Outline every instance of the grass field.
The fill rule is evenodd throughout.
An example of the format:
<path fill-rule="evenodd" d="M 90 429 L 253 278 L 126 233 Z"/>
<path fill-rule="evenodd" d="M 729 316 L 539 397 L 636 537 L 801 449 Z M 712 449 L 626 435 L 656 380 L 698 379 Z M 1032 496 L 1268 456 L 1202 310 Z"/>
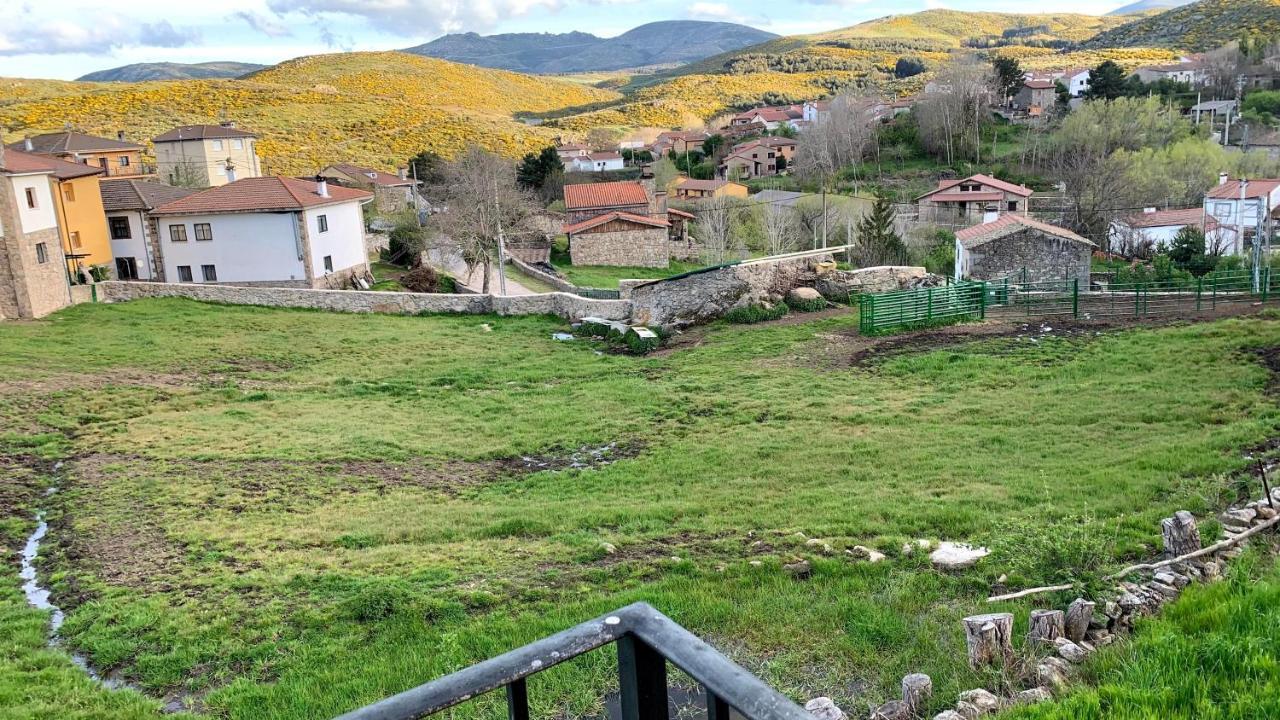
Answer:
<path fill-rule="evenodd" d="M 853 364 L 855 315 L 754 327 L 722 326 L 673 352 L 642 358 L 605 353 L 590 341 L 554 342 L 566 323 L 546 318 L 359 316 L 157 300 L 71 308 L 44 321 L 0 324 L 0 463 L 19 481 L 0 487 L 0 537 L 10 558 L 30 529 L 36 504 L 48 506 L 52 530 L 43 568 L 68 616 L 63 635 L 102 668 L 120 672 L 154 697 L 186 695 L 200 714 L 236 718 L 326 718 L 639 599 L 647 600 L 796 699 L 828 694 L 856 714 L 894 694 L 902 674 L 922 670 L 935 678 L 937 711 L 982 680 L 966 668 L 959 618 L 976 610 L 1000 574 L 1014 587 L 1074 579 L 1093 582 L 1104 569 L 1154 553 L 1159 519 L 1180 507 L 1202 514 L 1235 498 L 1242 449 L 1274 435 L 1279 416 L 1255 349 L 1280 345 L 1280 323 L 1271 317 L 1095 335 L 1004 339 L 895 356 L 869 367 Z M 158 717 L 159 702 L 99 691 L 41 642 L 42 615 L 24 607 L 12 564 L 0 598 L 0 706 L 18 718 Z M 611 686 L 611 655 L 597 652 L 534 677 L 529 686 L 535 715 L 592 715 Z M 944 576 L 898 548 L 917 537 L 978 542 L 995 552 L 972 571 Z M 558 470 L 593 448 L 611 444 L 613 464 Z M 849 560 L 842 551 L 856 543 L 880 548 L 891 558 L 874 565 Z M 798 554 L 814 562 L 812 580 L 793 581 L 779 566 Z M 458 711 L 457 717 L 505 713 L 500 697 L 487 697 Z M 792 536 L 798 531 L 830 542 L 836 553 L 824 557 Z M 53 459 L 67 460 L 59 479 L 49 477 Z M 1031 605 L 1010 603 L 1022 624 Z M 63 490 L 42 501 L 42 489 L 56 482 Z"/>

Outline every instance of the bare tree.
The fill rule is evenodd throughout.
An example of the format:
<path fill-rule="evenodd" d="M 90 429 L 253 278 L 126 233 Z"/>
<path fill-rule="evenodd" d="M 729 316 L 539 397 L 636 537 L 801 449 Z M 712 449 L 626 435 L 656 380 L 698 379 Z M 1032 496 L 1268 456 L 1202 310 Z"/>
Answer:
<path fill-rule="evenodd" d="M 807 129 L 799 138 L 795 163 L 795 171 L 799 176 L 821 180 L 825 186 L 831 177 L 842 168 L 856 165 L 866 158 L 874 143 L 876 121 L 871 109 L 876 102 L 875 98 L 853 95 L 840 95 L 832 101 L 830 111 L 824 120 Z"/>
<path fill-rule="evenodd" d="M 723 196 L 716 196 L 702 201 L 697 210 L 697 219 L 693 228 L 693 234 L 702 245 L 707 260 L 713 263 L 720 263 L 725 261 L 732 242 L 733 208 L 729 199 Z"/>
<path fill-rule="evenodd" d="M 794 251 L 798 242 L 795 212 L 789 207 L 776 203 L 766 203 L 762 209 L 762 224 L 766 245 L 766 250 L 769 255 L 775 255 Z"/>
<path fill-rule="evenodd" d="M 445 166 L 443 183 L 434 190 L 448 210 L 431 216 L 431 221 L 442 236 L 445 247 L 460 254 L 470 273 L 479 268 L 483 270 L 483 292 L 488 294 L 492 267 L 497 257 L 500 233 L 508 240 L 529 236 L 538 232 L 531 222 L 538 206 L 533 196 L 517 184 L 515 163 L 470 145 L 460 156 Z"/>
<path fill-rule="evenodd" d="M 957 62 L 940 72 L 933 84 L 937 91 L 924 93 L 914 109 L 919 125 L 921 140 L 926 149 L 950 165 L 963 158 L 981 163 L 981 130 L 990 120 L 992 98 L 997 95 L 995 77 L 989 65 L 971 59 Z"/>

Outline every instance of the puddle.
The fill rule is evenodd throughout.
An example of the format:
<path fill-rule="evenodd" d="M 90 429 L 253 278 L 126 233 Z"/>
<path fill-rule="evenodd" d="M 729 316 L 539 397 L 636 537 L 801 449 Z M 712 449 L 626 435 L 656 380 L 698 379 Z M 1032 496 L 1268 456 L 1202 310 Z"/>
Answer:
<path fill-rule="evenodd" d="M 551 455 L 521 456 L 518 460 L 524 469 L 535 471 L 550 470 L 599 468 L 633 456 L 639 452 L 640 448 L 635 446 L 624 446 L 617 442 L 612 442 L 599 446 L 583 446 L 563 455 Z"/>
<path fill-rule="evenodd" d="M 559 341 L 571 341 L 575 339 L 574 335 L 568 333 L 558 332 L 552 334 L 552 339 Z"/>

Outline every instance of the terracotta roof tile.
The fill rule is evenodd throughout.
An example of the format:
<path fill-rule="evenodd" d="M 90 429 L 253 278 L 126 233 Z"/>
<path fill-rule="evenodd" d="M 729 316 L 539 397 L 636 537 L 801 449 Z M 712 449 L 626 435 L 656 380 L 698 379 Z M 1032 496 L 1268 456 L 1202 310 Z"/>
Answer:
<path fill-rule="evenodd" d="M 198 191 L 193 189 L 169 186 L 158 182 L 129 179 L 110 179 L 99 182 L 104 210 L 109 211 L 148 210 L 186 197 Z"/>
<path fill-rule="evenodd" d="M 669 227 L 669 221 L 625 212 L 610 212 L 564 227 L 563 231 L 570 235 L 577 233 L 617 220 L 651 227 L 662 228 Z"/>
<path fill-rule="evenodd" d="M 1140 228 L 1193 225 L 1200 226 L 1205 217 L 1205 212 L 1203 208 L 1197 207 L 1195 208 L 1159 210 L 1152 212 L 1135 213 L 1123 219 L 1124 223 L 1133 228 Z"/>
<path fill-rule="evenodd" d="M 1033 229 L 1052 236 L 1093 246 L 1093 242 L 1067 229 L 1017 214 L 1004 214 L 994 221 L 962 229 L 955 233 L 956 238 L 964 248 L 971 249 L 1026 229 Z"/>
<path fill-rule="evenodd" d="M 243 179 L 229 184 L 205 190 L 155 208 L 152 214 L 187 214 L 294 211 L 306 208 L 373 197 L 367 191 L 327 184 L 328 198 L 316 194 L 317 183 L 286 177 L 260 177 Z"/>
<path fill-rule="evenodd" d="M 1248 181 L 1246 189 L 1246 198 L 1257 198 L 1269 194 L 1280 187 L 1280 179 L 1258 179 Z M 1225 183 L 1214 186 L 1206 193 L 1206 197 L 1214 199 L 1240 199 L 1240 182 L 1236 180 L 1230 180 Z"/>
<path fill-rule="evenodd" d="M 81 163 L 75 163 L 48 156 L 44 156 L 6 148 L 3 153 L 3 169 L 16 173 L 37 172 L 46 171 L 52 173 L 58 180 L 66 180 L 106 173 L 102 168 Z"/>
<path fill-rule="evenodd" d="M 976 183 L 996 188 L 1000 190 L 1018 195 L 1022 197 L 1028 197 L 1032 195 L 1032 191 L 1027 188 L 983 174 L 976 174 L 961 179 L 947 180 L 940 181 L 936 189 L 918 197 L 917 200 L 929 197 L 935 194 L 957 186 L 963 183 Z"/>
<path fill-rule="evenodd" d="M 638 182 L 628 181 L 565 185 L 564 190 L 564 198 L 566 209 L 573 210 L 600 208 L 623 207 L 648 204 L 649 200 L 644 188 Z"/>

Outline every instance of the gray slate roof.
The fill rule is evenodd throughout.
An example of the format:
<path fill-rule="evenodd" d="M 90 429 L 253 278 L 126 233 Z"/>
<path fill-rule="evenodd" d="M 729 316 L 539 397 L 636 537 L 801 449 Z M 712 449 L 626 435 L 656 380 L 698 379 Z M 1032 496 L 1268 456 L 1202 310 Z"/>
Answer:
<path fill-rule="evenodd" d="M 109 211 L 125 211 L 136 210 L 147 211 L 164 204 L 181 199 L 198 191 L 193 189 L 169 186 L 158 182 L 133 179 L 100 180 L 100 187 L 104 210 Z"/>
<path fill-rule="evenodd" d="M 175 141 L 232 138 L 256 138 L 255 134 L 238 128 L 221 125 L 191 125 L 177 127 L 154 138 L 152 142 L 171 142 Z"/>
<path fill-rule="evenodd" d="M 10 149 L 25 150 L 26 139 L 29 139 L 32 145 L 32 152 L 39 154 L 61 154 L 81 152 L 130 150 L 141 150 L 143 146 L 119 140 L 99 137 L 76 132 L 68 132 L 47 133 L 33 136 L 8 145 Z"/>

